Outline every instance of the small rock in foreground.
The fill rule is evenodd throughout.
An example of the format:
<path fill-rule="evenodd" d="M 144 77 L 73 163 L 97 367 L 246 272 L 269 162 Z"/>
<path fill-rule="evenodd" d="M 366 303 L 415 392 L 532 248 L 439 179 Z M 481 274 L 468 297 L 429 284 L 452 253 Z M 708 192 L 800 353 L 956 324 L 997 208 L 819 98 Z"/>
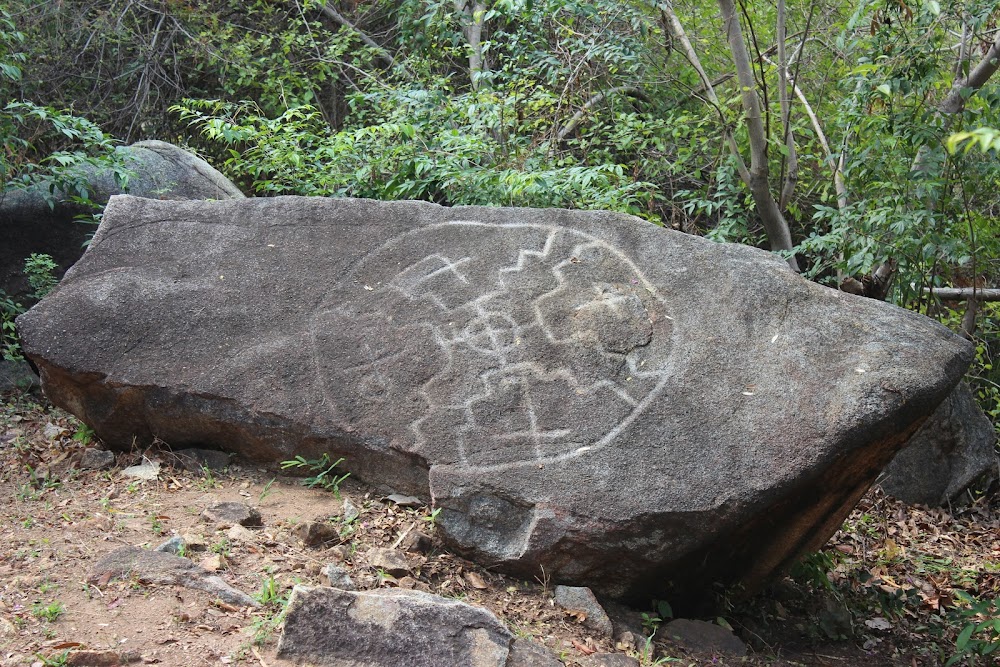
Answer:
<path fill-rule="evenodd" d="M 246 594 L 232 587 L 217 576 L 213 575 L 186 559 L 165 552 L 149 551 L 138 547 L 124 546 L 107 554 L 93 567 L 87 582 L 101 586 L 114 579 L 123 580 L 131 577 L 161 585 L 176 585 L 204 591 L 227 603 L 240 606 L 259 606 L 255 600 Z"/>
<path fill-rule="evenodd" d="M 224 524 L 229 526 L 236 525 L 241 525 L 245 527 L 262 525 L 261 515 L 258 510 L 243 503 L 235 502 L 222 502 L 207 508 L 201 513 L 202 519 L 209 523 Z"/>
<path fill-rule="evenodd" d="M 594 632 L 602 639 L 611 639 L 613 632 L 613 628 L 611 620 L 590 589 L 585 587 L 556 586 L 554 596 L 556 604 L 569 612 L 582 616 L 581 621 L 583 625 Z"/>
<path fill-rule="evenodd" d="M 106 470 L 112 468 L 115 463 L 115 454 L 111 451 L 92 448 L 87 448 L 82 455 L 79 466 L 82 470 Z"/>
<path fill-rule="evenodd" d="M 729 630 L 718 625 L 700 620 L 677 619 L 668 623 L 657 631 L 658 637 L 672 640 L 691 651 L 707 653 L 716 653 L 739 657 L 745 656 L 747 652 L 746 645 Z"/>
<path fill-rule="evenodd" d="M 296 586 L 288 603 L 284 629 L 278 647 L 278 658 L 304 661 L 324 667 L 507 667 L 510 648 L 514 635 L 488 610 L 423 592 L 394 589 L 354 592 L 328 588 L 313 588 Z"/>

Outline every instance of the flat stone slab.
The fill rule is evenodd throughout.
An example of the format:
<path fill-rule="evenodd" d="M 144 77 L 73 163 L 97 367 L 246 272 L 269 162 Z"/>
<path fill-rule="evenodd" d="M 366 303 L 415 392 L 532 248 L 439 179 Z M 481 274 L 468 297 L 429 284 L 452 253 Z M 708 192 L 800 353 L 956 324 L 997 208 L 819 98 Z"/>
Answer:
<path fill-rule="evenodd" d="M 101 585 L 115 579 L 122 580 L 133 578 L 158 585 L 176 585 L 206 592 L 229 604 L 255 607 L 260 606 L 253 598 L 229 585 L 219 577 L 184 558 L 165 551 L 150 551 L 138 547 L 127 546 L 118 548 L 102 557 L 93 567 L 88 578 L 89 583 Z"/>
<path fill-rule="evenodd" d="M 167 202 L 113 196 L 90 248 L 53 293 L 17 321 L 25 350 L 41 371 L 43 387 L 55 403 L 81 417 L 111 447 L 128 449 L 158 437 L 173 447 L 208 446 L 271 462 L 328 455 L 344 471 L 392 492 L 432 501 L 442 537 L 462 554 L 519 575 L 592 588 L 597 595 L 647 601 L 704 593 L 717 582 L 753 589 L 775 570 L 828 539 L 902 444 L 959 381 L 972 357 L 971 345 L 926 317 L 807 282 L 770 253 L 668 231 L 627 215 L 604 212 L 435 206 L 427 203 L 285 197 L 208 202 Z"/>
<path fill-rule="evenodd" d="M 506 667 L 513 635 L 489 610 L 423 592 L 391 589 L 357 592 L 322 587 L 314 588 L 296 586 L 289 601 L 283 631 L 278 648 L 278 657 L 326 667 L 460 667 Z"/>

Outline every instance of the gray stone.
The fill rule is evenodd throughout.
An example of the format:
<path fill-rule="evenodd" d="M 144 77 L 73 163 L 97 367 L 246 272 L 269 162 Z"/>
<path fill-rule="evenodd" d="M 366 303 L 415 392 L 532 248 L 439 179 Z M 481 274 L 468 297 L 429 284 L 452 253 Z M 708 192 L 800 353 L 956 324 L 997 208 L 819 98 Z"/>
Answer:
<path fill-rule="evenodd" d="M 93 448 L 86 448 L 81 457 L 79 467 L 85 470 L 105 470 L 113 468 L 116 460 L 114 452 Z"/>
<path fill-rule="evenodd" d="M 296 525 L 293 529 L 293 534 L 307 546 L 316 547 L 335 540 L 339 541 L 340 539 L 338 528 L 332 524 L 326 521 L 309 521 Z"/>
<path fill-rule="evenodd" d="M 554 598 L 557 605 L 570 612 L 582 614 L 582 625 L 597 634 L 600 639 L 610 639 L 614 633 L 612 623 L 608 615 L 589 588 L 583 587 L 560 586 L 555 587 Z"/>
<path fill-rule="evenodd" d="M 203 520 L 210 523 L 223 524 L 229 526 L 240 524 L 245 527 L 262 525 L 261 515 L 258 510 L 240 502 L 221 502 L 207 508 L 200 514 Z"/>
<path fill-rule="evenodd" d="M 25 190 L 7 189 L 0 200 L 0 233 L 5 241 L 0 246 L 0 289 L 12 295 L 27 294 L 29 288 L 23 269 L 25 259 L 32 253 L 44 253 L 52 256 L 60 268 L 57 273 L 59 277 L 84 253 L 85 243 L 96 227 L 73 220 L 77 215 L 95 212 L 74 202 L 71 197 L 75 192 L 49 195 L 47 186 Z M 160 141 L 142 141 L 116 150 L 122 166 L 131 171 L 126 188 L 133 195 L 155 199 L 172 200 L 231 199 L 245 197 L 235 185 L 202 159 L 179 147 Z M 100 211 L 111 196 L 124 192 L 110 170 L 97 171 L 90 167 L 82 167 L 76 176 L 87 185 L 89 196 Z M 50 207 L 50 195 L 56 198 Z"/>
<path fill-rule="evenodd" d="M 347 570 L 341 565 L 331 563 L 326 565 L 323 572 L 326 577 L 330 587 L 348 591 L 358 590 L 356 586 Z"/>
<path fill-rule="evenodd" d="M 330 588 L 311 588 L 296 586 L 288 603 L 284 627 L 278 648 L 278 658 L 297 660 L 325 667 L 505 667 L 513 635 L 493 614 L 484 609 L 426 593 L 396 589 L 353 592 Z"/>
<path fill-rule="evenodd" d="M 38 377 L 27 362 L 0 359 L 0 393 L 11 391 L 29 391 L 40 386 Z"/>
<path fill-rule="evenodd" d="M 418 530 L 411 530 L 402 539 L 400 546 L 403 550 L 409 553 L 417 553 L 427 555 L 433 548 L 433 539 L 428 535 Z"/>
<path fill-rule="evenodd" d="M 176 555 L 181 555 L 186 549 L 186 545 L 184 539 L 178 535 L 172 537 L 166 541 L 154 548 L 154 551 L 159 552 L 163 552 Z"/>
<path fill-rule="evenodd" d="M 661 627 L 657 632 L 657 638 L 662 639 L 669 639 L 690 650 L 699 652 L 720 654 L 738 657 L 746 656 L 747 650 L 745 644 L 728 629 L 706 621 L 682 619 L 676 619 Z"/>
<path fill-rule="evenodd" d="M 175 461 L 184 469 L 190 472 L 200 472 L 206 468 L 212 471 L 222 471 L 228 467 L 232 458 L 230 454 L 216 450 L 208 450 L 197 448 L 190 448 L 172 452 Z"/>
<path fill-rule="evenodd" d="M 588 656 L 583 656 L 575 659 L 576 663 L 579 667 L 640 667 L 640 662 L 635 658 L 619 653 L 596 653 Z"/>
<path fill-rule="evenodd" d="M 242 606 L 259 606 L 257 602 L 244 593 L 234 588 L 221 579 L 186 559 L 163 551 L 150 551 L 137 547 L 127 546 L 118 548 L 101 558 L 91 571 L 87 581 L 92 584 L 102 585 L 113 579 L 125 580 L 132 578 L 160 585 L 176 585 L 206 592 L 230 604 Z"/>
<path fill-rule="evenodd" d="M 131 664 L 143 662 L 141 654 L 134 650 L 94 650 L 75 648 L 66 655 L 65 666 L 70 667 L 120 667 Z"/>
<path fill-rule="evenodd" d="M 360 517 L 360 512 L 348 498 L 344 498 L 343 503 L 343 514 L 342 518 L 345 523 L 349 523 Z"/>
<path fill-rule="evenodd" d="M 879 482 L 885 492 L 906 503 L 934 506 L 944 506 L 956 499 L 967 489 L 978 482 L 984 487 L 1000 473 L 995 446 L 997 435 L 992 423 L 979 406 L 969 386 L 962 381 L 886 468 Z"/>
<path fill-rule="evenodd" d="M 563 667 L 564 663 L 551 651 L 537 642 L 525 637 L 515 637 L 510 646 L 507 661 L 504 667 Z"/>
<path fill-rule="evenodd" d="M 143 463 L 125 468 L 121 472 L 122 476 L 149 481 L 158 479 L 160 472 L 160 463 L 155 461 L 145 461 Z"/>
<path fill-rule="evenodd" d="M 427 203 L 283 197 L 212 202 L 167 202 L 115 196 L 87 253 L 54 292 L 18 320 L 25 350 L 41 370 L 43 387 L 53 401 L 89 423 L 108 446 L 128 450 L 159 438 L 173 446 L 211 446 L 262 461 L 343 456 L 342 469 L 385 490 L 434 501 L 437 534 L 462 555 L 531 580 L 543 570 L 555 582 L 589 587 L 602 596 L 636 601 L 705 599 L 715 583 L 753 590 L 804 550 L 817 550 L 834 532 L 891 457 L 960 379 L 972 358 L 971 345 L 924 316 L 807 282 L 770 253 L 671 232 L 626 215 L 603 212 L 435 206 Z"/>
<path fill-rule="evenodd" d="M 385 548 L 373 548 L 368 553 L 366 559 L 369 566 L 386 572 L 392 576 L 398 578 L 411 574 L 425 562 L 424 558 L 417 556 L 408 557 L 406 553 L 397 549 Z"/>

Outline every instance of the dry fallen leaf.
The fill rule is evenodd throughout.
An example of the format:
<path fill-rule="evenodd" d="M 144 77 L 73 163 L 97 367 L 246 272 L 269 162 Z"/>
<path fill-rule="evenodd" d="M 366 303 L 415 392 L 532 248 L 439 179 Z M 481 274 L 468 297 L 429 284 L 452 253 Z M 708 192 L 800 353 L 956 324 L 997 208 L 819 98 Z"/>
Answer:
<path fill-rule="evenodd" d="M 480 590 L 484 590 L 488 588 L 488 586 L 479 574 L 475 572 L 470 571 L 465 573 L 465 579 L 472 587 Z"/>

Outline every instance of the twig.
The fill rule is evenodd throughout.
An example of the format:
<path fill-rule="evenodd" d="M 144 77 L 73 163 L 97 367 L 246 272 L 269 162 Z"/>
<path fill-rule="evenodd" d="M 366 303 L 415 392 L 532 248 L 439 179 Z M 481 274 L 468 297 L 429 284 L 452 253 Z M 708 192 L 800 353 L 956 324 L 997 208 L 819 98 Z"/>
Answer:
<path fill-rule="evenodd" d="M 252 646 L 251 649 L 252 652 L 259 662 L 262 667 L 268 667 L 268 665 L 263 658 L 257 649 L 257 648 Z"/>

